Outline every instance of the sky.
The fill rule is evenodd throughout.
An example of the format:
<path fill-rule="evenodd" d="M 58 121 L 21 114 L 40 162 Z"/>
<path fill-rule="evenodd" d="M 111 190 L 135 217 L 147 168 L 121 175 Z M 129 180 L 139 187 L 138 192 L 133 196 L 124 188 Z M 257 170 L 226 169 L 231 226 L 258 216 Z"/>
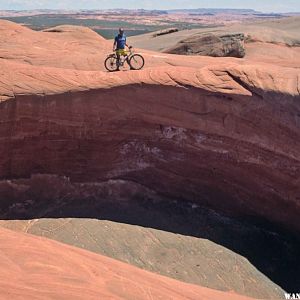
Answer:
<path fill-rule="evenodd" d="M 55 0 L 0 0 L 0 10 L 5 10 L 9 9 L 14 10 L 47 9 L 64 9 L 68 10 L 83 9 L 97 9 L 120 8 L 124 8 L 133 9 L 137 8 L 152 9 L 163 9 L 186 8 L 249 8 L 264 12 L 300 12 L 300 0 L 138 0 L 61 0 L 59 1 Z"/>

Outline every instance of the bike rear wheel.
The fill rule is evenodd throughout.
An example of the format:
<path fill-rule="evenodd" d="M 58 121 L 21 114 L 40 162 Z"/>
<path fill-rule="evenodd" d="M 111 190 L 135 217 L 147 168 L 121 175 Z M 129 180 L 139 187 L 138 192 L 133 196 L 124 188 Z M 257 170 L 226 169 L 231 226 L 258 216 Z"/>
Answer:
<path fill-rule="evenodd" d="M 139 54 L 135 54 L 131 56 L 129 60 L 129 64 L 131 68 L 131 69 L 135 70 L 139 70 L 143 68 L 145 63 L 144 58 Z"/>
<path fill-rule="evenodd" d="M 109 72 L 113 72 L 118 70 L 118 68 L 117 57 L 115 56 L 109 56 L 105 61 L 105 67 Z"/>

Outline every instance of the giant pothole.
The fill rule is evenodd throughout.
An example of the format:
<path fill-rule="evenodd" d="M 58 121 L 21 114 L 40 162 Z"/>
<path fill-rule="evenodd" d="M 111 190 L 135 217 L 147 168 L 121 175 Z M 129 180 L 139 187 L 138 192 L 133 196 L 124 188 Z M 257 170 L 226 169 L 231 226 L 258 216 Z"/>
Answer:
<path fill-rule="evenodd" d="M 257 90 L 252 97 L 214 93 L 189 87 L 181 88 L 145 85 L 133 85 L 105 90 L 72 93 L 42 97 L 34 96 L 21 96 L 0 104 L 1 123 L 0 212 L 3 226 L 49 237 L 132 263 L 140 267 L 182 280 L 222 290 L 233 290 L 241 294 L 272 299 L 282 295 L 282 289 L 293 292 L 299 285 L 299 205 L 299 148 L 298 111 L 293 96 L 287 97 L 284 106 L 279 103 L 284 95 L 265 92 L 263 98 Z"/>
<path fill-rule="evenodd" d="M 0 182 L 0 191 L 2 196 L 6 195 L 6 206 L 2 200 L 0 226 L 50 238 L 124 261 L 142 268 L 187 282 L 225 291 L 231 290 L 254 297 L 271 299 L 281 297 L 284 290 L 295 290 L 299 284 L 299 279 L 297 275 L 300 270 L 298 256 L 300 249 L 299 239 L 285 231 L 279 230 L 274 226 L 251 220 L 229 216 L 191 202 L 185 202 L 167 198 L 146 187 L 136 183 L 120 180 L 112 180 L 100 183 L 71 183 L 68 178 L 51 175 L 36 175 L 29 179 L 5 181 Z"/>

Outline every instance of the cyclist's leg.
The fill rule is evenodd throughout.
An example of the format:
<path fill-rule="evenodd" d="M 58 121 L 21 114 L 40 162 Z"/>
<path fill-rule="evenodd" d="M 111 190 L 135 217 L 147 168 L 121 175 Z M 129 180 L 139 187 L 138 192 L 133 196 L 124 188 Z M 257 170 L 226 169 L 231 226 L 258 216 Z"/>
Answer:
<path fill-rule="evenodd" d="M 130 56 L 128 52 L 128 50 L 127 52 L 124 48 L 122 56 L 123 54 L 124 57 L 127 63 L 130 67 L 131 70 L 131 68 L 129 61 L 130 57 Z"/>
<path fill-rule="evenodd" d="M 116 52 L 117 58 L 117 65 L 118 69 L 117 67 L 118 71 L 120 67 L 120 55 L 118 51 Z"/>
<path fill-rule="evenodd" d="M 117 63 L 118 69 L 116 70 L 119 70 L 121 63 L 121 56 L 124 56 L 125 58 L 126 59 L 127 54 L 125 50 L 126 49 L 117 49 L 116 51 L 117 59 Z"/>

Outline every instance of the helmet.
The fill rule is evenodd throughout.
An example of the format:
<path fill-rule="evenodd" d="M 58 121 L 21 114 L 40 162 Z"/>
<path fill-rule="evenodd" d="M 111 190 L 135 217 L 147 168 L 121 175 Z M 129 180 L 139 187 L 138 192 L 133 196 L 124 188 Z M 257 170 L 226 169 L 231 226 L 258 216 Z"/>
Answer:
<path fill-rule="evenodd" d="M 124 29 L 123 28 L 119 28 L 119 33 L 122 34 L 124 33 Z"/>

